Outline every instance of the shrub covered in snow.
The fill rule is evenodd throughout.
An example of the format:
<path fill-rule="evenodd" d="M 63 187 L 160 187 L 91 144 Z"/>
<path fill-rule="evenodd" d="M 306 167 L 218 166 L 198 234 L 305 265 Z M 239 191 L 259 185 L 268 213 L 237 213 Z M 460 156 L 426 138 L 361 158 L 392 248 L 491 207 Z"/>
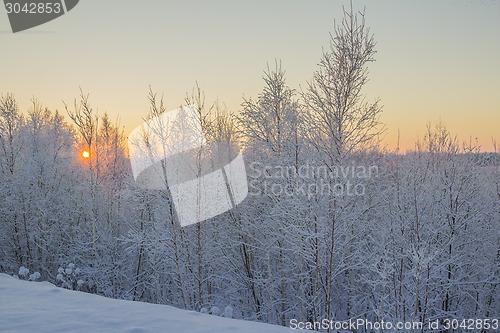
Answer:
<path fill-rule="evenodd" d="M 208 314 L 229 318 L 233 318 L 233 308 L 229 305 L 224 308 L 224 312 L 223 310 L 222 312 L 220 308 L 216 306 L 211 306 L 210 310 L 206 307 L 202 307 L 200 310 L 201 313 Z"/>
<path fill-rule="evenodd" d="M 24 280 L 33 281 L 37 281 L 41 276 L 42 275 L 38 272 L 37 271 L 31 274 L 29 269 L 23 266 L 21 266 L 18 271 L 18 275 L 12 275 L 16 278 Z"/>
<path fill-rule="evenodd" d="M 232 318 L 233 316 L 233 308 L 229 305 L 225 307 L 223 316 L 227 318 Z"/>
<path fill-rule="evenodd" d="M 41 276 L 42 275 L 38 272 L 34 272 L 33 274 L 30 274 L 29 279 L 29 281 L 34 281 L 38 280 Z"/>
<path fill-rule="evenodd" d="M 220 309 L 216 306 L 212 306 L 210 310 L 210 314 L 214 315 L 218 315 L 217 316 L 221 314 L 221 313 Z"/>
<path fill-rule="evenodd" d="M 30 271 L 26 267 L 22 266 L 19 268 L 18 275 L 19 277 L 23 277 L 23 278 L 27 277 Z"/>

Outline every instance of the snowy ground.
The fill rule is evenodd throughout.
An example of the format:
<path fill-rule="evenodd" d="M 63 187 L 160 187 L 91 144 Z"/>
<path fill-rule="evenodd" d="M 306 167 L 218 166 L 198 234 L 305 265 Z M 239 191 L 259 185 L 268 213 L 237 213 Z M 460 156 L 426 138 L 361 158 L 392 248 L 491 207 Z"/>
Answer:
<path fill-rule="evenodd" d="M 168 306 L 110 299 L 103 297 L 59 288 L 47 282 L 30 282 L 18 280 L 8 275 L 0 274 L 0 332 L 4 333 L 25 332 L 34 333 L 79 332 L 86 333 L 93 332 L 113 333 L 122 332 L 131 333 L 162 332 L 185 333 L 183 332 L 216 333 L 246 333 L 263 332 L 270 333 L 291 332 L 288 328 L 220 317 L 196 312 L 181 310 Z"/>

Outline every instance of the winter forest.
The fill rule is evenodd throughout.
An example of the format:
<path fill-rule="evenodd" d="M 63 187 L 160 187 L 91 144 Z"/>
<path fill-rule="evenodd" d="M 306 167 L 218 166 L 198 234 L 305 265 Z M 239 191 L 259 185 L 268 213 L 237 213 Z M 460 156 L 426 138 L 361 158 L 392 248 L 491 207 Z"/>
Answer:
<path fill-rule="evenodd" d="M 91 93 L 82 89 L 74 101 L 67 101 L 63 110 L 49 110 L 34 98 L 28 110 L 20 110 L 14 92 L 2 92 L 0 104 L 0 272 L 34 280 L 48 281 L 62 287 L 119 299 L 171 305 L 179 308 L 216 314 L 231 306 L 235 318 L 289 326 L 290 320 L 307 321 L 365 318 L 374 321 L 426 321 L 447 318 L 494 318 L 500 314 L 500 150 L 485 152 L 471 141 L 462 142 L 442 124 L 430 124 L 412 152 L 384 149 L 384 125 L 380 120 L 384 102 L 365 95 L 363 88 L 369 79 L 369 64 L 376 59 L 376 42 L 360 12 L 346 11 L 331 33 L 331 39 L 308 83 L 300 88 L 287 86 L 286 71 L 278 60 L 264 68 L 261 94 L 243 99 L 239 110 L 227 110 L 221 102 L 205 101 L 203 90 L 197 85 L 186 96 L 185 105 L 196 105 L 207 142 L 222 142 L 238 148 L 244 156 L 248 183 L 248 196 L 232 210 L 200 223 L 180 227 L 169 191 L 142 189 L 133 179 L 127 145 L 127 133 L 106 114 L 99 114 Z M 152 88 L 147 96 L 151 110 L 144 110 L 144 120 L 166 113 L 163 97 Z"/>

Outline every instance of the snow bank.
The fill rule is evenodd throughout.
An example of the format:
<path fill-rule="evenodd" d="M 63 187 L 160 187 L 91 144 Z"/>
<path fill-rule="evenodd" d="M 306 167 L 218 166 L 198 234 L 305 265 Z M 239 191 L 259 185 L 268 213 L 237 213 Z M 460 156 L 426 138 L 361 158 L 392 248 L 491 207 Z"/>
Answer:
<path fill-rule="evenodd" d="M 193 332 L 202 333 L 253 333 L 257 332 L 276 333 L 291 332 L 288 328 L 246 321 L 224 318 L 196 312 L 182 310 L 168 306 L 120 300 L 116 300 L 94 295 L 59 288 L 47 282 L 31 282 L 18 280 L 8 275 L 0 274 L 0 332 L 12 333 L 29 332 L 46 333 L 67 332 L 130 333 L 162 332 L 183 333 L 189 333 Z"/>

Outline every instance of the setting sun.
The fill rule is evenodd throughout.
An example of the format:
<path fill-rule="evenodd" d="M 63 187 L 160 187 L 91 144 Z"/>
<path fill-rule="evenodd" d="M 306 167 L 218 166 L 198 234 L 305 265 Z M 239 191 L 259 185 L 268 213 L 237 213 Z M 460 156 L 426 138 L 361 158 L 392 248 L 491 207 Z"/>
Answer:
<path fill-rule="evenodd" d="M 85 158 L 89 158 L 90 156 L 90 155 L 89 151 L 86 151 L 86 150 L 82 152 L 82 156 Z"/>

